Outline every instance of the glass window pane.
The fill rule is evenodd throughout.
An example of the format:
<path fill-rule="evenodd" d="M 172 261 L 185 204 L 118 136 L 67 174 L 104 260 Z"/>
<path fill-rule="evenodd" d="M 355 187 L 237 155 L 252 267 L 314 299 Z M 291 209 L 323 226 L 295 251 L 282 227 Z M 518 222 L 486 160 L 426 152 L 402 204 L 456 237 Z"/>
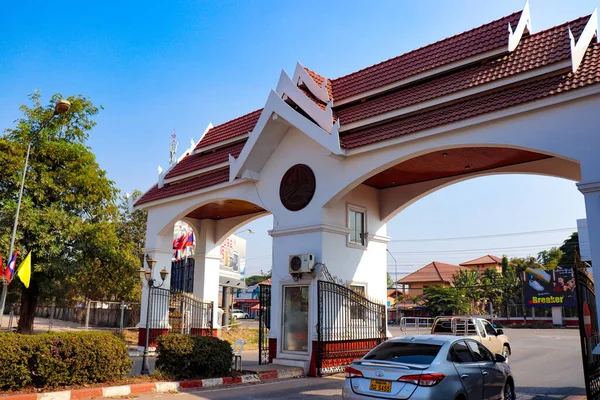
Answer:
<path fill-rule="evenodd" d="M 289 351 L 297 351 L 308 352 L 308 286 L 291 286 L 289 287 L 284 287 L 284 311 L 283 315 L 284 323 L 284 342 L 283 349 Z"/>
<path fill-rule="evenodd" d="M 357 238 L 357 242 L 361 244 L 364 244 L 364 213 L 358 212 L 356 212 L 356 219 L 357 217 L 356 224 Z"/>
<path fill-rule="evenodd" d="M 363 359 L 372 360 L 381 360 L 401 363 L 420 364 L 431 364 L 439 352 L 441 346 L 439 345 L 387 341 L 378 346 L 366 355 Z"/>
<path fill-rule="evenodd" d="M 474 360 L 472 355 L 467 346 L 465 342 L 461 341 L 453 345 L 451 352 L 451 358 L 453 362 L 460 363 L 473 362 Z"/>
<path fill-rule="evenodd" d="M 356 212 L 355 212 L 351 210 L 349 214 L 349 220 L 350 238 L 350 242 L 355 243 L 357 242 L 356 225 Z"/>
<path fill-rule="evenodd" d="M 471 341 L 466 341 L 473 354 L 474 360 L 477 362 L 494 361 L 493 357 L 492 357 L 490 352 L 482 345 L 477 342 Z"/>

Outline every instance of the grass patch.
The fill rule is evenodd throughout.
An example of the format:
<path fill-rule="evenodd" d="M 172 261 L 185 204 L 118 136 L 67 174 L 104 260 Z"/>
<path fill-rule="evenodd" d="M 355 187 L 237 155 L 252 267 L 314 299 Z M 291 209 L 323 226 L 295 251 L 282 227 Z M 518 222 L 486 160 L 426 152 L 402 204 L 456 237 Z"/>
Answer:
<path fill-rule="evenodd" d="M 243 349 L 246 350 L 258 350 L 258 328 L 235 328 L 228 330 L 222 330 L 221 339 L 226 341 L 230 343 L 232 348 L 237 340 L 246 340 L 246 343 Z"/>

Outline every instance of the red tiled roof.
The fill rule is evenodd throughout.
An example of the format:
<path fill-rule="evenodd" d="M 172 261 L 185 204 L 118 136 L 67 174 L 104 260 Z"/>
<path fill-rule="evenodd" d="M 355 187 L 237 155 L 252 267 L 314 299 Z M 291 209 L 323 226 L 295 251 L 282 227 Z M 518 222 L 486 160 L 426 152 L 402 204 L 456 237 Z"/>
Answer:
<path fill-rule="evenodd" d="M 252 131 L 258 120 L 263 109 L 260 109 L 211 128 L 197 145 L 196 148 L 197 149 L 218 143 Z"/>
<path fill-rule="evenodd" d="M 403 284 L 410 283 L 428 283 L 445 282 L 450 283 L 454 274 L 459 270 L 467 268 L 456 265 L 448 264 L 435 261 L 429 264 L 399 280 L 398 282 Z"/>
<path fill-rule="evenodd" d="M 515 29 L 521 15 L 521 11 L 457 35 L 445 39 L 361 70 L 332 80 L 333 98 L 339 100 L 401 80 L 425 71 L 492 50 L 505 47 L 508 52 L 508 22 Z"/>
<path fill-rule="evenodd" d="M 595 84 L 600 83 L 600 44 L 595 43 L 588 48 L 576 75 L 571 72 L 534 81 L 530 81 L 501 91 L 488 93 L 476 98 L 466 99 L 456 103 L 371 127 L 363 128 L 349 132 L 340 138 L 342 146 L 350 149 L 386 140 L 474 117 L 480 115 L 504 109 L 568 91 Z"/>
<path fill-rule="evenodd" d="M 171 171 L 169 171 L 165 177 L 167 179 L 185 174 L 205 168 L 228 161 L 229 155 L 237 158 L 241 152 L 246 141 L 216 150 L 207 154 L 197 153 L 184 157 Z"/>
<path fill-rule="evenodd" d="M 305 89 L 302 87 L 298 87 L 307 97 L 321 108 L 321 110 L 325 111 L 326 107 L 326 104 L 314 96 L 310 91 Z"/>
<path fill-rule="evenodd" d="M 166 184 L 160 189 L 156 184 L 136 202 L 136 206 L 142 204 L 157 200 L 191 192 L 222 183 L 229 181 L 229 169 L 227 166 L 226 168 L 189 179 Z"/>
<path fill-rule="evenodd" d="M 331 80 L 328 79 L 309 69 L 305 67 L 306 72 L 310 75 L 313 80 L 319 87 L 323 87 L 323 82 L 326 81 L 326 88 L 330 99 L 333 98 L 332 95 L 332 87 Z"/>
<path fill-rule="evenodd" d="M 586 16 L 523 38 L 515 51 L 486 63 L 471 65 L 460 70 L 445 74 L 425 82 L 402 88 L 395 91 L 360 103 L 356 103 L 336 110 L 342 124 L 347 124 L 429 100 L 522 73 L 560 61 L 570 59 L 570 43 L 568 32 L 569 26 L 575 37 L 579 36 L 590 18 Z"/>
<path fill-rule="evenodd" d="M 490 255 L 486 255 L 476 259 L 459 264 L 461 266 L 467 266 L 485 264 L 500 264 L 502 263 L 502 259 L 496 256 Z"/>

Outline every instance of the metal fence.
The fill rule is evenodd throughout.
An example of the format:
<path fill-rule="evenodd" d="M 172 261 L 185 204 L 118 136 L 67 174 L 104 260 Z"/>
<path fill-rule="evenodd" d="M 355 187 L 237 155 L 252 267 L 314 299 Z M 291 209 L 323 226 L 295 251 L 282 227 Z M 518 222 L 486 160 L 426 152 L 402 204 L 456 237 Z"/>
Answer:
<path fill-rule="evenodd" d="M 259 285 L 259 365 L 268 364 L 275 355 L 270 353 L 269 340 L 266 335 L 270 328 L 271 297 L 271 285 Z"/>
<path fill-rule="evenodd" d="M 594 283 L 585 270 L 580 269 L 576 269 L 576 289 L 582 357 L 585 384 L 588 399 L 596 400 L 600 399 L 600 356 L 593 354 L 593 350 L 599 343 L 599 329 L 597 321 L 597 313 L 595 299 L 595 290 Z"/>
<path fill-rule="evenodd" d="M 352 289 L 336 283 L 324 281 L 318 281 L 318 312 L 317 335 L 318 339 L 317 348 L 317 374 L 321 376 L 327 373 L 333 373 L 341 371 L 355 359 L 363 356 L 375 346 L 386 340 L 386 306 L 372 301 Z"/>
<path fill-rule="evenodd" d="M 150 331 L 150 335 L 149 339 L 150 343 L 155 343 L 158 336 L 169 333 L 176 333 L 187 334 L 193 336 L 213 336 L 213 302 L 206 302 L 196 298 L 188 293 L 160 288 L 150 288 L 149 295 L 149 302 L 150 306 L 148 324 Z"/>
<path fill-rule="evenodd" d="M 89 300 L 78 306 L 69 307 L 50 305 L 40 305 L 36 307 L 35 314 L 36 317 L 49 319 L 49 330 L 52 330 L 53 321 L 65 321 L 79 324 L 83 329 L 87 329 L 95 327 L 123 329 L 134 327 L 139 323 L 140 317 L 140 303 L 110 302 Z M 19 310 L 17 306 L 13 311 L 15 316 L 19 315 Z"/>

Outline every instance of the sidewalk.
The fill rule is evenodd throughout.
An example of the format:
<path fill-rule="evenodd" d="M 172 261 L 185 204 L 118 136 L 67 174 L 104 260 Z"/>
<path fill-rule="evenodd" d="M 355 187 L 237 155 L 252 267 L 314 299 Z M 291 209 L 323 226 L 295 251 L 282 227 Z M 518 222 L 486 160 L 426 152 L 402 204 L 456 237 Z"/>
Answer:
<path fill-rule="evenodd" d="M 258 362 L 258 350 L 248 350 L 242 352 L 242 371 L 257 372 L 271 370 L 283 370 L 290 367 L 275 364 L 259 365 Z M 134 365 L 132 371 L 129 375 L 130 376 L 140 375 L 142 366 L 143 356 L 142 352 L 130 357 L 134 362 Z M 148 360 L 150 373 L 154 372 L 156 356 L 149 356 Z"/>

